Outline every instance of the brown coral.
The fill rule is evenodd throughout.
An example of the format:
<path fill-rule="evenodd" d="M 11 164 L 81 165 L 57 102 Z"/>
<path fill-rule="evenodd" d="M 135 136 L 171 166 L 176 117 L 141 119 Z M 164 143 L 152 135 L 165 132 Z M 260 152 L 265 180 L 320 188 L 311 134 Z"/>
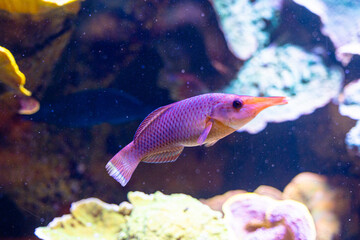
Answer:
<path fill-rule="evenodd" d="M 329 240 L 339 236 L 341 232 L 341 217 L 349 213 L 350 200 L 351 198 L 345 190 L 341 188 L 335 188 L 331 186 L 327 177 L 312 173 L 306 172 L 298 175 L 285 187 L 283 195 L 285 199 L 293 199 L 301 202 L 308 206 L 311 213 L 314 218 L 318 235 L 317 240 Z"/>

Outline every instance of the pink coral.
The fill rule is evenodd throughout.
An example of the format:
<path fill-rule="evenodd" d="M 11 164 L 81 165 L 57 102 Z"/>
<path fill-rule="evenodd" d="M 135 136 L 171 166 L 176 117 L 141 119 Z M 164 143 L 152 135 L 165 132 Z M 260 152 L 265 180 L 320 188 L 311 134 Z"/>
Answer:
<path fill-rule="evenodd" d="M 223 206 L 224 216 L 225 220 L 228 225 L 231 236 L 231 239 L 257 239 L 262 240 L 266 239 L 301 240 L 315 240 L 316 234 L 314 222 L 306 206 L 298 202 L 291 200 L 276 200 L 269 197 L 251 193 L 247 193 L 243 194 L 238 194 L 228 199 Z"/>
<path fill-rule="evenodd" d="M 315 221 L 318 235 L 317 240 L 324 240 L 333 239 L 340 236 L 341 225 L 340 222 L 340 217 L 349 211 L 350 201 L 349 202 L 350 197 L 347 192 L 339 188 L 335 188 L 329 183 L 329 179 L 324 176 L 309 172 L 305 172 L 298 175 L 288 184 L 284 190 L 283 195 L 284 199 L 292 199 L 303 203 L 310 208 L 309 209 Z"/>

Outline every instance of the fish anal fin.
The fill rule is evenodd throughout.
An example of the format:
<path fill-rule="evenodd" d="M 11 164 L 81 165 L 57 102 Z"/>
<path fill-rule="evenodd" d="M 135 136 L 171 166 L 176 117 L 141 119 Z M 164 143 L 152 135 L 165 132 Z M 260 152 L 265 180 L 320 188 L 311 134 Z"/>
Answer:
<path fill-rule="evenodd" d="M 169 109 L 173 106 L 173 104 L 169 104 L 169 105 L 164 106 L 157 109 L 150 113 L 142 122 L 139 126 L 136 132 L 134 137 L 134 141 L 136 141 L 136 140 L 141 134 L 154 120 L 160 116 Z"/>
<path fill-rule="evenodd" d="M 176 161 L 179 156 L 183 150 L 185 148 L 181 146 L 175 148 L 166 150 L 155 154 L 150 155 L 141 160 L 142 162 L 151 163 L 163 163 L 172 162 Z"/>
<path fill-rule="evenodd" d="M 211 142 L 205 143 L 205 147 L 210 147 L 214 145 L 218 140 L 216 140 Z"/>
<path fill-rule="evenodd" d="M 200 145 L 202 145 L 205 141 L 208 135 L 209 134 L 213 124 L 213 119 L 209 118 L 206 121 L 205 127 L 203 131 L 197 140 L 197 143 Z"/>

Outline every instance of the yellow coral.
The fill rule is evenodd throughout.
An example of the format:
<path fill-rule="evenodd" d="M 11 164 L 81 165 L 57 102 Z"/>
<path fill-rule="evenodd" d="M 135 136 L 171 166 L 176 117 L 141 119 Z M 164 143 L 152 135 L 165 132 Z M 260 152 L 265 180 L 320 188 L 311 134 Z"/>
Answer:
<path fill-rule="evenodd" d="M 5 48 L 0 46 L 0 80 L 7 84 L 8 85 L 14 88 L 18 88 L 22 93 L 30 97 L 31 93 L 31 92 L 25 88 L 24 87 L 25 82 L 25 78 L 24 74 L 20 71 L 18 66 L 13 56 L 9 50 Z"/>
<path fill-rule="evenodd" d="M 71 213 L 55 219 L 46 227 L 40 227 L 36 229 L 35 233 L 40 239 L 55 240 L 68 240 L 72 239 L 85 240 L 99 239 L 110 240 L 117 240 L 117 234 L 122 228 L 121 226 L 126 222 L 125 221 L 128 206 L 123 204 L 119 206 L 114 204 L 107 204 L 96 198 L 88 198 L 72 204 L 70 211 Z"/>
<path fill-rule="evenodd" d="M 211 240 L 228 240 L 228 233 L 220 212 L 213 211 L 208 206 L 204 205 L 197 200 L 185 194 L 179 194 L 165 195 L 160 192 L 148 195 L 140 192 L 129 192 L 128 197 L 130 202 L 124 202 L 119 205 L 107 204 L 95 198 L 86 199 L 72 204 L 70 211 L 72 215 L 65 215 L 60 218 L 56 218 L 46 227 L 40 227 L 35 230 L 35 235 L 41 239 L 46 240 L 66 240 L 70 239 L 85 240 L 92 240 L 99 239 L 108 240 L 133 239 L 150 240 L 154 239 L 163 240 L 177 239 L 188 240 L 197 240 L 204 239 Z"/>
<path fill-rule="evenodd" d="M 68 12 L 76 13 L 79 9 L 80 5 L 79 0 L 0 0 L 0 9 L 13 13 L 37 14 L 45 13 L 55 8 L 61 7 L 65 7 Z"/>
<path fill-rule="evenodd" d="M 196 240 L 205 239 L 209 240 L 228 239 L 228 233 L 220 214 L 222 213 L 211 210 L 208 206 L 204 205 L 196 199 L 184 194 L 177 194 L 165 195 L 160 192 L 148 195 L 141 192 L 129 192 L 128 197 L 130 202 L 134 207 L 129 218 L 127 220 L 127 227 L 119 235 L 119 239 L 124 240 L 133 239 L 150 240 L 154 239 L 163 240 L 175 239 L 190 240 Z"/>

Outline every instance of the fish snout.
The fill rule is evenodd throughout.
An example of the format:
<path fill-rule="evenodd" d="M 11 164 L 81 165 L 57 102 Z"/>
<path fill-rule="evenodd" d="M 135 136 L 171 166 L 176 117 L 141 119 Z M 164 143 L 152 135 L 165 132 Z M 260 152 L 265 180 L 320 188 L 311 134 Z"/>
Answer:
<path fill-rule="evenodd" d="M 272 106 L 283 105 L 287 104 L 289 99 L 286 97 L 250 97 L 244 101 L 244 105 L 245 104 L 251 107 L 251 109 L 255 110 L 256 114 L 265 109 Z"/>
<path fill-rule="evenodd" d="M 266 97 L 264 102 L 269 106 L 284 105 L 288 103 L 289 99 L 288 97 Z"/>

